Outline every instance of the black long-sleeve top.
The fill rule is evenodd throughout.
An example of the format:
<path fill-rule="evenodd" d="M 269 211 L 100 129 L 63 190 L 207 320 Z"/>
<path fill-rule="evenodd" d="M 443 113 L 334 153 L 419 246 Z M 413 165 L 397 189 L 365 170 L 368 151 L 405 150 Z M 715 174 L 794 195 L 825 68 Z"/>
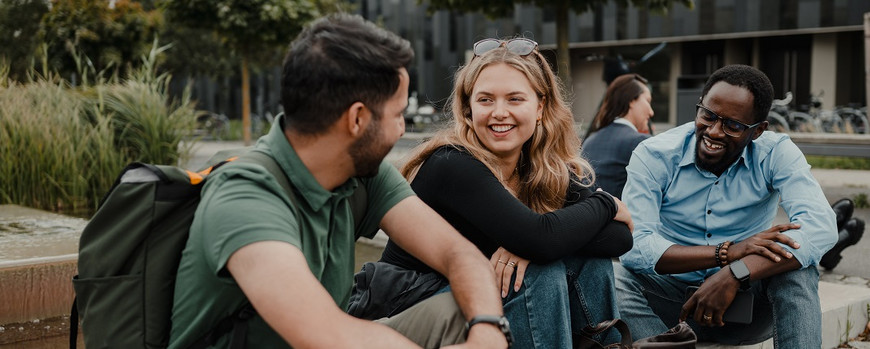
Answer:
<path fill-rule="evenodd" d="M 423 164 L 411 184 L 418 197 L 435 210 L 488 257 L 500 246 L 517 255 L 536 263 L 546 263 L 573 254 L 598 257 L 617 257 L 632 248 L 632 236 L 626 224 L 612 220 L 617 211 L 616 204 L 607 193 L 595 192 L 572 181 L 567 193 L 565 206 L 561 209 L 543 214 L 535 212 L 509 193 L 489 169 L 481 162 L 468 153 L 449 146 L 444 146 L 435 151 Z M 433 270 L 389 240 L 380 261 L 383 261 L 409 269 L 427 272 Z"/>

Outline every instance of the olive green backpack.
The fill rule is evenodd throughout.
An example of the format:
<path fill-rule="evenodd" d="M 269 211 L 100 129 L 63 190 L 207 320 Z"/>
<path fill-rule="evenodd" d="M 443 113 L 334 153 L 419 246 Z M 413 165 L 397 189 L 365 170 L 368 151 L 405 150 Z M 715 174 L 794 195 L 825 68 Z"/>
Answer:
<path fill-rule="evenodd" d="M 76 348 L 79 318 L 80 319 L 86 349 L 113 348 L 165 348 L 168 344 L 171 325 L 171 314 L 176 273 L 200 197 L 201 188 L 211 172 L 235 159 L 232 155 L 243 154 L 237 161 L 261 164 L 276 178 L 291 199 L 295 200 L 290 183 L 277 163 L 267 154 L 254 150 L 241 149 L 223 152 L 213 158 L 225 159 L 199 172 L 187 171 L 177 167 L 139 163 L 131 163 L 121 173 L 81 235 L 78 260 L 78 275 L 72 278 L 76 296 L 72 308 L 70 338 L 70 348 Z M 224 335 L 232 331 L 234 348 L 243 346 L 247 319 L 255 315 L 253 308 L 248 305 L 223 320 L 197 342 L 193 348 L 205 348 Z M 356 227 L 360 226 L 366 207 L 365 185 L 360 185 L 350 199 Z"/>

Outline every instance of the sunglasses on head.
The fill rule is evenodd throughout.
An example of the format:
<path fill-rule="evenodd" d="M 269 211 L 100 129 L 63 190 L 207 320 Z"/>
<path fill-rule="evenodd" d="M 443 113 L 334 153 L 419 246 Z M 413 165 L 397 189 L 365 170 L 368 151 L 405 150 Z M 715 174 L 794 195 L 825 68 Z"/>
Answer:
<path fill-rule="evenodd" d="M 755 127 L 761 124 L 764 121 L 750 125 L 731 119 L 720 116 L 706 107 L 698 103 L 696 106 L 697 112 L 696 121 L 706 126 L 711 127 L 720 119 L 722 122 L 722 130 L 726 135 L 734 137 L 739 137 L 747 130 Z"/>
<path fill-rule="evenodd" d="M 518 55 L 523 56 L 531 54 L 537 48 L 538 43 L 529 39 L 522 38 L 518 38 L 506 40 L 490 39 L 481 40 L 475 43 L 473 47 L 473 52 L 475 56 L 480 56 L 494 49 L 504 46 L 509 51 Z"/>
<path fill-rule="evenodd" d="M 633 74 L 633 78 L 637 81 L 641 82 L 643 84 L 648 84 L 648 80 L 637 74 Z"/>

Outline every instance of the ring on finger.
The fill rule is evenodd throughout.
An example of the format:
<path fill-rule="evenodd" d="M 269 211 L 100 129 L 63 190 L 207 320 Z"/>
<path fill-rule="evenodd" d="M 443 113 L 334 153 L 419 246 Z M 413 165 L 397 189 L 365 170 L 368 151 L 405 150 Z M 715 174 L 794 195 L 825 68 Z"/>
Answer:
<path fill-rule="evenodd" d="M 506 262 L 500 259 L 496 262 L 500 263 L 505 264 Z"/>
<path fill-rule="evenodd" d="M 509 263 L 508 261 L 507 266 L 511 267 L 515 267 L 514 266 L 516 263 L 512 261 L 510 262 Z"/>
<path fill-rule="evenodd" d="M 711 321 L 712 319 L 712 315 L 705 314 L 701 317 L 706 321 Z"/>

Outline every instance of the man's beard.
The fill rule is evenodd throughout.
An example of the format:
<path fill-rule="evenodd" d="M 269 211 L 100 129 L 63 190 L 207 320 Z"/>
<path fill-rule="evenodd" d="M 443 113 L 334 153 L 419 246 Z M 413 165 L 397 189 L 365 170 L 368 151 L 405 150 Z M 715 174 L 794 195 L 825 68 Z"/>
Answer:
<path fill-rule="evenodd" d="M 361 137 L 351 145 L 350 154 L 352 159 L 357 177 L 373 177 L 377 175 L 380 164 L 392 148 L 391 146 L 386 146 L 380 137 L 381 135 L 380 120 L 373 119 L 373 120 L 366 129 Z"/>
<path fill-rule="evenodd" d="M 718 171 L 724 172 L 724 171 L 730 163 L 724 166 L 722 164 L 715 162 L 710 162 L 702 159 L 699 155 L 696 148 L 695 155 L 695 162 L 698 168 L 707 171 L 711 173 L 721 173 Z"/>
<path fill-rule="evenodd" d="M 700 169 L 704 170 L 717 175 L 718 176 L 725 172 L 741 155 L 743 151 L 751 141 L 751 138 L 746 141 L 739 149 L 738 151 L 731 151 L 727 154 L 725 154 L 728 158 L 722 158 L 717 161 L 712 161 L 704 160 L 699 154 L 701 145 L 704 137 L 696 136 L 695 158 L 694 156 L 696 166 Z"/>

